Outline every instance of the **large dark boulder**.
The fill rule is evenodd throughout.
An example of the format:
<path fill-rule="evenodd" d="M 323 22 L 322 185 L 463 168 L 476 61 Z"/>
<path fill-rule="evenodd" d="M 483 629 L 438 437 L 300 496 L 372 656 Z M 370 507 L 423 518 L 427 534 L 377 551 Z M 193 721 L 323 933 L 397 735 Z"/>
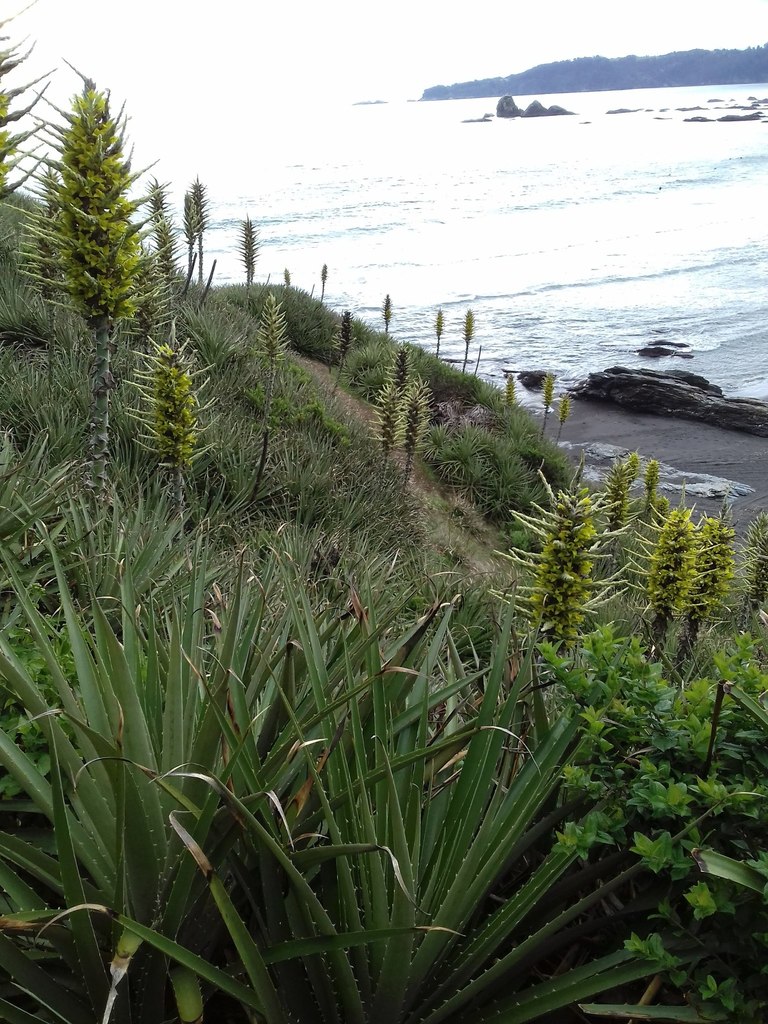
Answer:
<path fill-rule="evenodd" d="M 504 95 L 498 101 L 496 111 L 496 116 L 500 118 L 512 118 L 522 116 L 522 110 L 517 105 L 514 99 L 511 95 Z"/>
<path fill-rule="evenodd" d="M 681 370 L 664 372 L 655 370 L 629 368 L 617 366 L 590 375 L 569 390 L 577 399 L 610 402 L 639 412 L 697 420 L 723 428 L 738 430 L 768 438 L 768 403 L 752 399 L 730 398 L 723 396 L 722 390 L 702 376 Z"/>

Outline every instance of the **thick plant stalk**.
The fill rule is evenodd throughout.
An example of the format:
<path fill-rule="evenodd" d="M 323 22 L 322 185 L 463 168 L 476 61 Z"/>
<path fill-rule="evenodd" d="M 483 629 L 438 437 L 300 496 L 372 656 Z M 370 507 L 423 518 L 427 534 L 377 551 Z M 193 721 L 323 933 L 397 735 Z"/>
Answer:
<path fill-rule="evenodd" d="M 111 370 L 110 324 L 107 317 L 102 317 L 93 323 L 94 351 L 94 360 L 92 390 L 91 459 L 91 475 L 93 486 L 102 493 L 107 488 L 107 469 L 109 453 L 109 402 L 110 392 L 114 386 L 114 380 Z"/>
<path fill-rule="evenodd" d="M 328 275 L 328 266 L 324 263 L 321 270 L 321 292 L 320 301 L 323 302 L 325 292 Z"/>

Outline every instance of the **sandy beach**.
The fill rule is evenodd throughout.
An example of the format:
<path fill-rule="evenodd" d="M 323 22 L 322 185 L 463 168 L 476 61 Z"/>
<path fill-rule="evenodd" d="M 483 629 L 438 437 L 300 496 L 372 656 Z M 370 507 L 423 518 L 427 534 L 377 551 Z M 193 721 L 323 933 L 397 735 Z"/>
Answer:
<path fill-rule="evenodd" d="M 738 431 L 727 430 L 689 420 L 633 412 L 609 403 L 573 400 L 571 416 L 564 426 L 560 440 L 571 444 L 570 453 L 577 462 L 581 448 L 596 442 L 634 451 L 646 458 L 655 458 L 679 471 L 683 478 L 692 481 L 701 473 L 748 485 L 753 491 L 732 501 L 733 523 L 741 533 L 758 511 L 768 508 L 768 439 Z M 686 502 L 705 512 L 717 512 L 723 501 L 718 498 L 707 498 L 688 492 Z M 665 491 L 674 505 L 679 499 L 679 491 Z M 586 465 L 594 465 L 596 461 L 586 454 Z M 602 469 L 611 461 L 602 460 Z"/>

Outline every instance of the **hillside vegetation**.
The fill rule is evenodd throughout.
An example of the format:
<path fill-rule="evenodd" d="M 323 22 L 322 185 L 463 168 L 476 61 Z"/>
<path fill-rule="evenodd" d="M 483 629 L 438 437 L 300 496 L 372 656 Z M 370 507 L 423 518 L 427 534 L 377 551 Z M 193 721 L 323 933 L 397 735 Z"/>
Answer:
<path fill-rule="evenodd" d="M 738 550 L 728 520 L 670 506 L 658 490 L 658 465 L 632 456 L 616 464 L 601 492 L 584 487 L 555 444 L 569 406 L 545 380 L 542 417 L 534 420 L 516 403 L 513 381 L 496 391 L 470 372 L 474 317 L 465 314 L 466 357 L 461 370 L 391 337 L 392 302 L 385 298 L 382 331 L 326 304 L 303 290 L 256 281 L 258 237 L 248 216 L 242 223 L 243 284 L 217 288 L 205 249 L 209 206 L 204 183 L 193 181 L 179 217 L 157 182 L 140 198 L 107 96 L 85 79 L 31 194 L 12 193 L 12 159 L 0 192 L 0 1019 L 15 1024 L 220 1024 L 512 1024 L 625 1020 L 762 1022 L 768 1010 L 768 911 L 765 604 L 768 593 L 768 516 L 758 517 Z"/>
<path fill-rule="evenodd" d="M 425 88 L 421 100 L 430 100 L 499 97 L 506 94 L 529 95 L 690 86 L 768 82 L 768 44 L 742 50 L 730 49 L 677 51 L 662 55 L 648 56 L 629 55 L 618 59 L 593 56 L 543 64 L 505 77 L 496 77 Z"/>

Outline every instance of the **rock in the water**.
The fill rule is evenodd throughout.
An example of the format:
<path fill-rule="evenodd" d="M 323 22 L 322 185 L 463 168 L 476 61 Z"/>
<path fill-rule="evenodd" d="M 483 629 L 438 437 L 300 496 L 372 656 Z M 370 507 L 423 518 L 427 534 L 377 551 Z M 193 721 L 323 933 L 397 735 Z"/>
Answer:
<path fill-rule="evenodd" d="M 671 356 L 676 354 L 673 349 L 657 343 L 636 350 L 637 354 L 646 357 L 657 358 L 665 356 Z"/>
<path fill-rule="evenodd" d="M 717 118 L 717 122 L 729 122 L 752 121 L 762 120 L 762 113 L 758 111 L 755 111 L 751 113 L 742 115 L 734 114 L 730 114 Z"/>
<path fill-rule="evenodd" d="M 517 378 L 524 387 L 530 390 L 540 389 L 543 385 L 544 379 L 546 378 L 548 371 L 536 369 L 536 370 L 521 371 L 517 373 Z"/>
<path fill-rule="evenodd" d="M 533 100 L 522 112 L 522 116 L 526 118 L 535 117 L 547 116 L 568 115 L 573 113 L 560 106 L 554 105 L 546 107 L 538 100 Z"/>
<path fill-rule="evenodd" d="M 641 412 L 684 418 L 707 423 L 726 429 L 739 430 L 768 438 L 768 404 L 754 399 L 724 397 L 721 389 L 701 376 L 681 370 L 664 372 L 656 370 L 628 368 L 617 366 L 590 375 L 569 390 L 577 399 L 609 402 Z"/>
<path fill-rule="evenodd" d="M 522 116 L 522 111 L 517 105 L 514 99 L 511 95 L 504 95 L 498 101 L 496 111 L 496 116 L 500 118 L 512 118 Z"/>

